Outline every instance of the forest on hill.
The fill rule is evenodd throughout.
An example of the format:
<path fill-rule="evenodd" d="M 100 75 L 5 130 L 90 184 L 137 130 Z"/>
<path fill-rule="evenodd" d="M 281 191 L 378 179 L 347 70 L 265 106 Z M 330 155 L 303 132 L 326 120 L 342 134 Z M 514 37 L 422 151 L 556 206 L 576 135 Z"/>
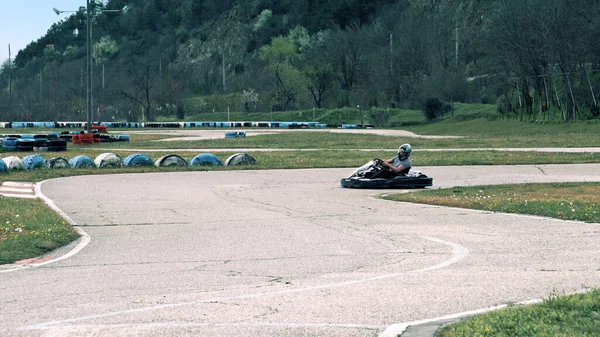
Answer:
<path fill-rule="evenodd" d="M 193 0 L 111 0 L 92 2 L 92 86 L 94 120 L 152 121 L 161 116 L 175 116 L 180 119 L 216 111 L 275 111 L 344 108 L 422 109 L 427 103 L 427 119 L 434 119 L 452 111 L 447 108 L 455 102 L 496 103 L 500 117 L 530 120 L 574 121 L 599 119 L 600 62 L 600 2 L 592 0 Z M 20 51 L 12 61 L 0 65 L 0 120 L 86 120 L 86 12 L 80 11 L 50 27 L 47 34 Z"/>

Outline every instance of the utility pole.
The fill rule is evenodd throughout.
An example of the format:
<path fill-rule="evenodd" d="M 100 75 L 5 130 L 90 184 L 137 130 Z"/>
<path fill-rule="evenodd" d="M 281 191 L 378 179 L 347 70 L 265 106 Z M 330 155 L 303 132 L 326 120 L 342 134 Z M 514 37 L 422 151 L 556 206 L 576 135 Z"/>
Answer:
<path fill-rule="evenodd" d="M 9 68 L 9 115 L 12 111 L 12 70 L 11 51 L 10 44 L 8 44 L 9 60 L 9 64 L 8 62 Z"/>
<path fill-rule="evenodd" d="M 86 97 L 87 105 L 87 129 L 88 133 L 92 133 L 92 51 L 91 47 L 92 37 L 91 27 L 92 27 L 91 17 L 91 13 L 90 0 L 86 0 L 86 45 L 87 79 L 87 93 Z"/>
<path fill-rule="evenodd" d="M 390 76 L 392 76 L 393 72 L 393 34 L 394 33 L 390 32 L 390 65 L 389 63 L 390 71 Z"/>
<path fill-rule="evenodd" d="M 458 63 L 459 45 L 459 28 L 457 24 L 455 27 L 455 66 L 457 70 L 458 68 Z"/>
<path fill-rule="evenodd" d="M 222 53 L 222 75 L 223 89 L 223 93 L 226 93 L 226 82 L 225 65 L 225 53 L 223 48 Z"/>

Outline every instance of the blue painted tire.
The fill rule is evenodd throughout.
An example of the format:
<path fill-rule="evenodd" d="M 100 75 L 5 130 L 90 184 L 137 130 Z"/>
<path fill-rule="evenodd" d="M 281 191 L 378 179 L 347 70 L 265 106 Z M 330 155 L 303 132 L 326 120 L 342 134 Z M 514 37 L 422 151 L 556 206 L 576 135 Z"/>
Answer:
<path fill-rule="evenodd" d="M 147 166 L 154 166 L 154 162 L 151 158 L 144 154 L 134 154 L 127 156 L 123 161 L 123 166 L 126 167 Z"/>
<path fill-rule="evenodd" d="M 183 158 L 175 154 L 170 154 L 172 155 L 167 155 L 159 158 L 154 164 L 158 167 L 181 166 L 186 166 L 189 164 Z"/>
<path fill-rule="evenodd" d="M 40 168 L 47 168 L 46 163 L 41 155 L 31 155 L 23 157 L 22 162 L 25 170 L 32 170 Z"/>
<path fill-rule="evenodd" d="M 79 168 L 96 167 L 93 160 L 85 155 L 81 155 L 71 158 L 69 161 L 70 166 L 73 168 Z"/>
<path fill-rule="evenodd" d="M 8 173 L 9 171 L 8 167 L 4 161 L 2 160 L 0 160 L 0 173 Z"/>
<path fill-rule="evenodd" d="M 227 166 L 242 165 L 248 165 L 255 164 L 256 160 L 251 156 L 245 153 L 238 153 L 233 155 L 226 159 L 225 165 Z"/>
<path fill-rule="evenodd" d="M 223 164 L 221 160 L 221 159 L 214 155 L 209 153 L 205 153 L 195 156 L 190 162 L 190 166 L 200 166 L 204 165 L 215 166 L 222 166 Z"/>
<path fill-rule="evenodd" d="M 118 140 L 124 142 L 128 142 L 130 140 L 130 136 L 128 135 L 119 135 L 118 138 Z"/>
<path fill-rule="evenodd" d="M 69 162 L 66 158 L 62 157 L 55 157 L 46 161 L 47 168 L 56 169 L 71 168 L 71 166 Z"/>
<path fill-rule="evenodd" d="M 15 146 L 15 148 L 18 144 L 18 142 L 19 138 L 13 137 L 7 137 L 3 138 L 3 147 L 6 146 Z"/>

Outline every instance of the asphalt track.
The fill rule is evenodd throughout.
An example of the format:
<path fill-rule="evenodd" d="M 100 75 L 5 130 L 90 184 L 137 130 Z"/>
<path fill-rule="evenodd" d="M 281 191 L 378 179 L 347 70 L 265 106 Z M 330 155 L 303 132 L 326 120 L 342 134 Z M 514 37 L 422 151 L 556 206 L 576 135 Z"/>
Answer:
<path fill-rule="evenodd" d="M 600 225 L 542 218 L 385 201 L 373 196 L 387 191 L 341 189 L 339 180 L 352 169 L 308 169 L 304 170 L 182 172 L 67 177 L 43 182 L 39 190 L 87 234 L 64 259 L 0 270 L 0 336 L 395 336 L 411 324 L 449 315 L 558 294 L 569 293 L 600 286 Z M 600 181 L 600 164 L 568 165 L 436 167 L 416 168 L 434 178 L 434 188 L 499 183 L 571 181 Z"/>

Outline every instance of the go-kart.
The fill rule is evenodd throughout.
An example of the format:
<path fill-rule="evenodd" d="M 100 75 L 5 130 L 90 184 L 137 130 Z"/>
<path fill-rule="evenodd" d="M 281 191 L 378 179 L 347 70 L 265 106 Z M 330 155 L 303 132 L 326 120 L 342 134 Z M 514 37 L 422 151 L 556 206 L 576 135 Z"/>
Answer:
<path fill-rule="evenodd" d="M 376 158 L 354 171 L 350 177 L 340 179 L 342 187 L 353 188 L 378 189 L 395 188 L 423 188 L 433 185 L 433 179 L 424 175 L 421 171 L 411 170 L 404 173 L 398 174 L 390 170 L 384 166 L 381 159 Z"/>

